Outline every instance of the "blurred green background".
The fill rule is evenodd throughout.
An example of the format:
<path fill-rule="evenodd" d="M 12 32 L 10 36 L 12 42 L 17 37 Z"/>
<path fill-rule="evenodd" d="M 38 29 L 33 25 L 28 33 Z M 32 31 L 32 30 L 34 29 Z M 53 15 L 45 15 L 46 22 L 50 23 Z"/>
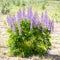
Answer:
<path fill-rule="evenodd" d="M 16 14 L 16 13 L 18 10 L 23 8 L 24 7 L 25 7 L 27 11 L 27 7 L 28 7 L 32 6 L 33 12 L 37 11 L 40 16 L 42 12 L 46 10 L 47 11 L 49 16 L 53 18 L 55 22 L 60 22 L 60 1 L 58 0 L 0 0 L 0 14 Z"/>

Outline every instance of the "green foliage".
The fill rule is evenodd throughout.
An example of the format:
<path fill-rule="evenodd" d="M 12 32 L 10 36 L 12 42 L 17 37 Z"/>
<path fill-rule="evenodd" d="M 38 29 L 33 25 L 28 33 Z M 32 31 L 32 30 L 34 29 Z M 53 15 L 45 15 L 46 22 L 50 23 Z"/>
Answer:
<path fill-rule="evenodd" d="M 42 1 L 42 6 L 40 7 L 44 10 L 45 10 L 48 4 L 47 0 L 43 2 Z"/>
<path fill-rule="evenodd" d="M 12 0 L 12 2 L 14 5 L 19 6 L 20 4 L 20 0 Z"/>
<path fill-rule="evenodd" d="M 21 34 L 19 34 L 18 27 L 16 24 L 16 32 L 13 32 L 10 28 L 8 31 L 10 34 L 8 42 L 8 46 L 10 51 L 9 51 L 12 57 L 13 56 L 17 56 L 28 57 L 34 55 L 39 55 L 40 56 L 48 54 L 47 53 L 47 49 L 49 49 L 51 45 L 50 40 L 50 32 L 46 27 L 43 31 L 42 24 L 40 24 L 39 28 L 35 27 L 34 26 L 31 30 L 30 27 L 30 21 L 28 20 L 22 20 L 20 26 L 21 30 Z"/>
<path fill-rule="evenodd" d="M 20 6 L 25 6 L 26 2 L 23 0 L 12 0 L 13 5 Z"/>
<path fill-rule="evenodd" d="M 5 0 L 2 0 L 1 3 L 2 6 L 1 13 L 6 14 L 10 12 L 10 6 L 9 1 Z"/>

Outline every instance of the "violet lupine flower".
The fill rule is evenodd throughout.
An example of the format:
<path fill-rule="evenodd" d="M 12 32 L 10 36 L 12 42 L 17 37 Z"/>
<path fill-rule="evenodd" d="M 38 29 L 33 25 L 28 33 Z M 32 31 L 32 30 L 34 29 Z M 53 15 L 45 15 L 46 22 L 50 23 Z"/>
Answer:
<path fill-rule="evenodd" d="M 42 12 L 41 18 L 41 22 L 43 25 L 44 21 L 44 14 Z"/>
<path fill-rule="evenodd" d="M 45 24 L 47 28 L 49 24 L 49 18 L 47 14 L 47 12 L 45 12 Z"/>
<path fill-rule="evenodd" d="M 54 21 L 52 19 L 52 33 L 54 30 Z"/>
<path fill-rule="evenodd" d="M 46 12 L 44 13 L 42 13 L 41 19 L 41 23 L 42 23 L 44 28 L 49 26 L 46 26 L 49 24 L 49 20 Z"/>
<path fill-rule="evenodd" d="M 51 32 L 51 34 L 54 30 L 54 22 L 52 21 L 50 21 L 49 25 L 49 29 Z"/>
<path fill-rule="evenodd" d="M 15 24 L 16 22 L 16 17 L 14 16 L 12 16 L 12 23 Z"/>
<path fill-rule="evenodd" d="M 49 23 L 48 28 L 51 32 L 51 21 L 49 19 Z"/>
<path fill-rule="evenodd" d="M 30 21 L 31 20 L 33 15 L 32 11 L 32 7 L 30 7 L 28 8 L 27 17 Z"/>
<path fill-rule="evenodd" d="M 41 16 L 41 20 L 43 31 L 45 27 L 45 21 L 44 17 L 45 19 L 43 12 Z"/>
<path fill-rule="evenodd" d="M 25 8 L 23 8 L 22 14 L 22 18 L 23 20 L 26 19 Z"/>
<path fill-rule="evenodd" d="M 7 18 L 8 25 L 10 25 L 10 26 L 16 23 L 16 17 L 11 15 L 8 15 Z"/>
<path fill-rule="evenodd" d="M 18 25 L 19 35 L 21 34 L 20 23 L 20 22 L 22 18 L 22 11 L 20 9 L 17 13 L 17 21 Z"/>
<path fill-rule="evenodd" d="M 12 24 L 12 22 L 11 15 L 8 15 L 7 18 L 7 22 L 10 27 Z"/>
<path fill-rule="evenodd" d="M 11 30 L 15 32 L 16 30 L 15 23 L 16 25 L 16 17 L 14 16 L 12 16 L 12 23 L 13 21 L 11 28 L 13 29 Z"/>
<path fill-rule="evenodd" d="M 8 25 L 10 26 L 13 31 L 15 31 L 15 25 L 14 25 L 16 22 L 16 17 L 11 15 L 8 15 L 7 18 Z"/>
<path fill-rule="evenodd" d="M 53 32 L 54 26 L 54 22 L 51 22 L 47 14 L 47 12 L 43 13 L 42 12 L 41 21 L 42 25 L 43 23 L 43 28 L 47 28 L 46 27 L 52 32 Z"/>
<path fill-rule="evenodd" d="M 40 23 L 39 18 L 39 17 L 37 13 L 35 13 L 32 19 L 33 24 L 32 22 L 33 26 L 37 26 L 37 28 Z"/>
<path fill-rule="evenodd" d="M 20 23 L 20 19 L 22 19 L 22 11 L 20 9 L 17 13 L 17 21 L 19 25 Z"/>
<path fill-rule="evenodd" d="M 31 26 L 30 24 L 30 29 L 32 29 L 32 23 L 33 25 L 32 21 L 32 17 L 33 15 L 32 11 L 32 7 L 29 7 L 27 13 L 27 19 L 30 20 Z"/>
<path fill-rule="evenodd" d="M 49 22 L 49 18 L 48 17 L 47 12 L 43 13 L 42 12 L 41 21 L 44 27 L 48 27 Z"/>

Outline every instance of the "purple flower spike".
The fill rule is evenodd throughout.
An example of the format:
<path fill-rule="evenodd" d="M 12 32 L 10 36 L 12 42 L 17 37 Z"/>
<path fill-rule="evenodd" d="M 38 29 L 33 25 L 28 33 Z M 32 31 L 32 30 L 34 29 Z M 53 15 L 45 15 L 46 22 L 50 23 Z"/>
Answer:
<path fill-rule="evenodd" d="M 54 30 L 54 22 L 52 20 L 50 23 L 50 28 L 51 34 Z"/>
<path fill-rule="evenodd" d="M 23 8 L 22 15 L 22 19 L 26 19 L 25 8 Z"/>
<path fill-rule="evenodd" d="M 15 27 L 16 21 L 16 17 L 14 16 L 12 16 L 12 28 L 11 26 L 13 32 L 14 31 L 15 33 L 16 29 Z"/>
<path fill-rule="evenodd" d="M 10 26 L 16 23 L 16 17 L 14 16 L 8 15 L 7 18 L 8 25 L 10 25 Z"/>
<path fill-rule="evenodd" d="M 44 23 L 44 18 L 45 20 L 44 14 L 42 12 L 41 18 L 41 22 Z"/>
<path fill-rule="evenodd" d="M 20 25 L 20 20 L 22 17 L 22 11 L 20 9 L 17 13 L 17 20 Z"/>
<path fill-rule="evenodd" d="M 32 12 L 32 7 L 30 7 L 29 9 L 28 7 L 27 17 L 30 21 L 32 18 L 33 13 Z"/>
<path fill-rule="evenodd" d="M 7 18 L 8 25 L 12 28 L 13 31 L 15 31 L 15 25 L 14 25 L 16 22 L 16 17 L 14 16 L 8 15 Z"/>
<path fill-rule="evenodd" d="M 39 17 L 37 13 L 35 13 L 32 20 L 33 21 L 32 25 L 33 23 L 33 26 L 38 26 L 40 24 Z"/>
<path fill-rule="evenodd" d="M 48 27 L 49 23 L 49 18 L 47 14 L 47 12 L 43 13 L 42 12 L 41 21 L 44 27 Z"/>
<path fill-rule="evenodd" d="M 19 35 L 21 31 L 20 30 L 20 21 L 22 18 L 22 11 L 20 9 L 17 13 L 17 20 L 19 32 Z"/>
<path fill-rule="evenodd" d="M 15 16 L 11 16 L 12 20 L 12 23 L 15 24 L 16 22 L 16 17 Z"/>
<path fill-rule="evenodd" d="M 32 11 L 32 7 L 29 7 L 27 13 L 27 19 L 30 20 L 31 23 L 30 28 L 31 30 L 32 28 L 32 22 L 33 24 L 32 19 L 33 15 Z"/>
<path fill-rule="evenodd" d="M 54 30 L 54 21 L 52 19 L 52 33 Z"/>
<path fill-rule="evenodd" d="M 12 24 L 11 15 L 8 15 L 7 18 L 7 22 L 10 27 Z"/>
<path fill-rule="evenodd" d="M 50 20 L 48 16 L 46 10 L 44 14 L 43 12 L 41 18 L 41 23 L 43 24 L 43 28 L 46 28 L 47 27 L 52 33 L 54 29 L 54 22 Z"/>

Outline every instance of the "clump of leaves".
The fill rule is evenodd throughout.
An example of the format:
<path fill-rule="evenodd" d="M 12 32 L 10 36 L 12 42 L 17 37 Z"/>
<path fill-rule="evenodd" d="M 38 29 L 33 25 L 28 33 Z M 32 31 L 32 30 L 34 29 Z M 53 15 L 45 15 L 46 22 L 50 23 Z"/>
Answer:
<path fill-rule="evenodd" d="M 2 4 L 1 2 L 2 6 L 1 13 L 6 14 L 10 12 L 10 6 L 9 1 L 5 0 L 6 1 L 2 0 Z"/>

